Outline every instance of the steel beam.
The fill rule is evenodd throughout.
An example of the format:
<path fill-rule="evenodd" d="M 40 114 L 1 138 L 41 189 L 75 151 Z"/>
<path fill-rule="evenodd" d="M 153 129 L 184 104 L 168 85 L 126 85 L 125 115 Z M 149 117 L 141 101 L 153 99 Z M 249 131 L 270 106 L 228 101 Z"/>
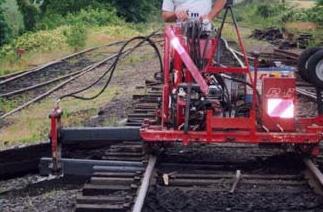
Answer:
<path fill-rule="evenodd" d="M 142 172 L 144 171 L 144 167 L 142 165 L 141 167 L 135 166 L 94 166 L 93 168 L 94 172 L 118 172 L 122 173 L 123 172 Z"/>
<path fill-rule="evenodd" d="M 141 162 L 116 161 L 96 160 L 92 160 L 72 159 L 63 159 L 60 161 L 62 164 L 63 170 L 63 174 L 66 175 L 78 176 L 89 177 L 92 175 L 95 169 L 93 168 L 98 166 L 101 167 L 107 167 L 111 169 L 111 170 L 118 169 L 122 169 L 125 171 L 129 170 L 133 172 L 133 169 L 139 170 L 143 168 L 143 163 Z M 39 167 L 40 175 L 46 176 L 51 174 L 50 164 L 52 163 L 52 159 L 50 158 L 42 158 L 40 161 Z"/>
<path fill-rule="evenodd" d="M 74 144 L 78 144 L 84 142 L 108 142 L 131 141 L 139 141 L 141 140 L 139 131 L 140 127 L 117 127 L 115 128 L 109 127 L 105 128 L 64 128 L 60 130 L 61 141 L 63 145 L 65 144 L 69 145 Z"/>
<path fill-rule="evenodd" d="M 28 174 L 37 173 L 38 169 L 39 159 L 42 157 L 50 157 L 50 144 L 47 142 L 39 144 L 27 146 L 16 148 L 9 149 L 4 151 L 0 151 L 0 180 L 2 180 L 19 177 Z"/>

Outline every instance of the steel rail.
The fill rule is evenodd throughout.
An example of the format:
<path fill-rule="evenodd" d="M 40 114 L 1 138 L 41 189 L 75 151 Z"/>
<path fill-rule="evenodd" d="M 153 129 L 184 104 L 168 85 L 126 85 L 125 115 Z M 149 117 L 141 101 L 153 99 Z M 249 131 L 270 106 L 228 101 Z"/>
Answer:
<path fill-rule="evenodd" d="M 115 54 L 111 56 L 93 65 L 92 64 L 90 68 L 88 67 L 87 67 L 82 70 L 78 74 L 59 84 L 53 88 L 40 95 L 29 101 L 7 113 L 3 114 L 0 118 L 3 119 L 17 112 L 38 101 L 43 99 L 48 96 L 54 92 L 58 90 L 70 82 L 77 79 L 78 78 L 91 71 L 99 67 L 109 61 L 115 58 L 116 58 L 117 54 Z"/>
<path fill-rule="evenodd" d="M 63 62 L 67 60 L 81 55 L 99 49 L 117 45 L 122 44 L 123 44 L 127 41 L 125 40 L 121 40 L 123 41 L 119 41 L 100 46 L 93 47 L 85 49 L 79 52 L 74 53 L 53 61 L 47 63 L 33 69 L 29 70 L 22 71 L 17 73 L 14 73 L 6 75 L 0 76 L 0 85 L 2 85 L 14 80 L 16 80 L 27 75 L 40 71 L 46 68 L 59 63 Z M 163 34 L 160 33 L 156 33 L 153 37 L 159 36 Z"/>
<path fill-rule="evenodd" d="M 119 41 L 117 42 L 111 43 L 106 45 L 89 48 L 79 52 L 75 53 L 72 54 L 56 60 L 52 61 L 34 69 L 23 71 L 19 73 L 9 75 L 1 76 L 0 79 L 2 78 L 6 78 L 5 80 L 1 81 L 0 80 L 0 85 L 3 85 L 9 82 L 19 79 L 23 77 L 40 71 L 44 69 L 52 66 L 56 64 L 61 63 L 67 60 L 81 55 L 101 48 L 108 47 L 121 44 L 127 42 L 125 41 Z"/>
<path fill-rule="evenodd" d="M 8 93 L 0 94 L 0 97 L 4 98 L 8 98 L 25 92 L 39 88 L 44 86 L 49 85 L 56 82 L 63 80 L 67 78 L 78 74 L 87 69 L 91 68 L 94 65 L 92 64 L 79 71 L 75 72 L 58 77 L 52 80 L 40 83 L 35 85 L 20 89 L 13 91 Z"/>
<path fill-rule="evenodd" d="M 313 162 L 311 159 L 307 158 L 306 158 L 303 160 L 306 166 L 308 173 L 310 174 L 309 179 L 309 184 L 314 187 L 313 188 L 315 192 L 321 195 L 323 195 L 323 175 L 319 169 Z"/>
<path fill-rule="evenodd" d="M 223 41 L 225 45 L 225 47 L 233 56 L 238 62 L 241 67 L 245 67 L 245 65 L 242 61 L 237 55 L 238 54 L 237 52 L 241 53 L 238 55 L 242 56 L 244 55 L 240 52 L 234 49 L 229 45 L 227 40 L 223 38 L 221 38 Z"/>
<path fill-rule="evenodd" d="M 304 158 L 304 162 L 306 166 L 311 172 L 316 179 L 321 184 L 319 185 L 323 186 L 323 175 L 319 169 L 315 165 L 311 159 L 306 158 L 305 160 Z"/>
<path fill-rule="evenodd" d="M 153 171 L 156 164 L 157 159 L 156 156 L 150 156 L 148 164 L 143 177 L 142 183 L 138 191 L 138 195 L 135 201 L 134 208 L 133 206 L 132 212 L 141 212 L 143 207 L 146 196 L 147 195 L 151 177 L 152 177 Z"/>
<path fill-rule="evenodd" d="M 46 86 L 59 81 L 66 79 L 66 78 L 74 76 L 80 73 L 86 69 L 88 68 L 92 68 L 90 67 L 96 64 L 92 64 L 84 68 L 80 71 L 78 71 L 71 73 L 55 78 L 55 79 L 44 82 L 34 85 L 24 88 L 19 89 L 17 90 L 2 94 L 0 94 L 0 98 L 7 98 L 29 91 Z M 162 42 L 160 41 L 156 41 L 156 43 Z"/>
<path fill-rule="evenodd" d="M 98 68 L 111 60 L 116 58 L 118 55 L 118 53 L 116 53 L 107 58 L 92 65 L 83 69 L 77 74 L 68 79 L 69 80 L 64 81 L 53 88 L 38 96 L 18 107 L 0 116 L 0 119 L 3 119 L 17 112 L 18 112 L 32 104 L 41 100 L 58 90 L 72 81 L 73 81 L 87 73 L 97 68 Z M 141 42 L 136 45 L 127 49 L 122 52 L 122 56 L 124 57 L 128 55 L 143 44 L 143 42 Z"/>
<path fill-rule="evenodd" d="M 0 118 L 3 119 L 17 112 L 38 101 L 43 99 L 48 96 L 54 92 L 58 90 L 70 82 L 76 79 L 89 72 L 103 64 L 107 59 L 104 60 L 99 63 L 101 64 L 95 64 L 97 65 L 90 67 L 92 68 L 87 68 L 83 69 L 80 73 L 61 83 L 53 88 L 38 96 L 20 106 L 14 109 L 7 113 L 3 114 Z M 112 58 L 108 58 L 109 60 Z"/>

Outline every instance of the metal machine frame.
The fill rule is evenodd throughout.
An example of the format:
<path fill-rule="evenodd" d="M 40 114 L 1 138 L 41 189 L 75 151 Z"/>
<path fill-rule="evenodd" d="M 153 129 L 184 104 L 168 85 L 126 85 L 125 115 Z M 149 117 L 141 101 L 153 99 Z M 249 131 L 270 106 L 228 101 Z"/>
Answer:
<path fill-rule="evenodd" d="M 310 151 L 322 140 L 323 124 L 323 118 L 322 114 L 314 118 L 293 119 L 294 129 L 286 131 L 280 127 L 280 132 L 261 129 L 257 126 L 257 107 L 262 106 L 257 103 L 257 57 L 255 64 L 255 70 L 254 77 L 251 76 L 250 68 L 248 59 L 237 24 L 234 17 L 231 7 L 228 7 L 225 13 L 225 20 L 229 12 L 231 12 L 240 47 L 242 51 L 246 67 L 226 67 L 214 66 L 209 62 L 205 68 L 201 70 L 195 65 L 188 52 L 188 46 L 183 37 L 180 29 L 174 25 L 166 27 L 164 35 L 165 42 L 164 47 L 164 74 L 162 105 L 159 113 L 161 121 L 157 125 L 148 121 L 144 124 L 140 132 L 142 139 L 147 142 L 182 142 L 185 144 L 192 142 L 213 143 L 234 142 L 241 143 L 264 144 L 297 144 L 307 146 L 311 146 Z M 208 95 L 208 84 L 205 75 L 209 73 L 235 73 L 247 75 L 252 83 L 253 99 L 249 117 L 231 118 L 226 118 L 214 116 L 212 110 L 208 110 L 206 116 L 206 130 L 202 131 L 191 131 L 169 128 L 166 123 L 170 121 L 169 112 L 170 108 L 169 97 L 173 89 L 179 85 L 175 83 L 171 83 L 170 74 L 171 69 L 170 65 L 171 61 L 176 69 L 181 68 L 186 74 L 185 83 L 191 84 L 196 83 L 204 95 Z M 224 20 L 218 32 L 218 38 L 209 43 L 210 47 L 209 50 L 213 53 L 217 53 L 217 42 L 221 37 L 221 33 L 224 26 Z M 270 92 L 277 91 L 283 93 L 287 93 L 279 87 L 272 87 Z M 296 99 L 296 84 L 289 91 Z"/>
<path fill-rule="evenodd" d="M 193 61 L 189 53 L 189 46 L 180 28 L 175 25 L 165 26 L 164 41 L 164 54 L 163 81 L 161 107 L 156 112 L 156 120 L 146 120 L 141 128 L 122 129 L 102 128 L 70 129 L 62 129 L 61 124 L 62 111 L 57 105 L 50 115 L 51 122 L 50 137 L 52 152 L 52 165 L 51 169 L 55 172 L 60 173 L 62 168 L 60 163 L 61 157 L 61 145 L 65 142 L 75 143 L 85 141 L 95 142 L 109 140 L 109 136 L 115 138 L 124 138 L 134 140 L 142 140 L 147 143 L 176 142 L 181 142 L 186 145 L 193 142 L 208 143 L 222 143 L 227 142 L 257 144 L 286 144 L 297 147 L 301 152 L 313 155 L 318 155 L 319 151 L 318 145 L 323 137 L 323 108 L 321 91 L 317 91 L 318 116 L 311 118 L 298 118 L 294 116 L 287 119 L 278 117 L 268 117 L 265 106 L 258 102 L 261 97 L 266 102 L 268 96 L 274 98 L 291 99 L 292 104 L 296 104 L 296 91 L 295 78 L 291 77 L 279 78 L 267 78 L 268 83 L 264 81 L 267 87 L 263 89 L 264 93 L 259 97 L 257 91 L 257 54 L 254 63 L 254 77 L 251 73 L 248 58 L 231 6 L 227 6 L 225 15 L 216 37 L 209 40 L 201 40 L 200 45 L 204 51 L 203 56 L 209 60 L 201 69 Z M 184 128 L 169 126 L 170 118 L 170 94 L 185 82 L 189 90 L 194 86 L 199 88 L 201 95 L 208 96 L 209 92 L 209 85 L 206 75 L 220 73 L 245 75 L 249 80 L 252 93 L 252 100 L 249 115 L 245 117 L 227 117 L 215 115 L 212 109 L 205 110 L 205 128 L 201 130 L 192 130 L 187 126 L 189 121 L 185 120 Z M 225 67 L 212 64 L 213 55 L 218 53 L 218 45 L 224 24 L 229 12 L 231 13 L 240 48 L 245 62 L 245 67 Z M 172 80 L 171 75 L 173 70 L 177 70 L 179 74 L 184 73 L 179 80 Z M 284 87 L 281 83 L 277 83 L 278 79 L 288 80 L 288 87 Z M 267 129 L 266 124 L 273 125 Z M 259 115 L 259 107 L 263 112 Z M 187 113 L 187 107 L 182 107 Z M 264 125 L 259 124 L 265 121 Z"/>

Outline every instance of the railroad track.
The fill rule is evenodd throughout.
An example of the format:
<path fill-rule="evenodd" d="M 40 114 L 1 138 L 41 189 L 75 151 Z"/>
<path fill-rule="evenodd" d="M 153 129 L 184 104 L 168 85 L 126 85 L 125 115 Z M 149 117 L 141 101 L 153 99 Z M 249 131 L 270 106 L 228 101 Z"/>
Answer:
<path fill-rule="evenodd" d="M 105 54 L 111 54 L 111 47 L 117 46 L 126 42 L 124 41 L 119 41 L 106 45 L 98 47 L 92 48 L 87 49 L 54 61 L 48 63 L 34 69 L 8 75 L 2 76 L 0 78 L 0 87 L 2 92 L 1 97 L 7 97 L 11 95 L 14 95 L 14 91 L 24 88 L 32 87 L 32 85 L 44 83 L 50 79 L 54 79 L 67 73 L 72 73 L 77 69 L 84 68 L 89 65 L 99 61 L 105 58 Z"/>
<path fill-rule="evenodd" d="M 195 198 L 193 192 L 199 192 L 204 194 L 209 192 L 213 193 L 215 201 L 211 201 L 215 211 L 254 210 L 322 210 L 318 197 L 308 185 L 314 185 L 315 190 L 320 192 L 323 181 L 320 172 L 310 160 L 305 160 L 303 169 L 298 167 L 287 171 L 266 166 L 270 170 L 262 170 L 263 166 L 267 163 L 265 159 L 271 157 L 279 152 L 271 150 L 262 150 L 255 146 L 233 145 L 222 145 L 203 148 L 199 146 L 194 151 L 194 163 L 189 151 L 184 149 L 179 152 L 175 149 L 159 157 L 160 163 L 156 164 L 157 158 L 146 153 L 143 143 L 139 141 L 126 141 L 117 143 L 104 150 L 104 154 L 100 156 L 100 161 L 106 164 L 93 166 L 92 174 L 88 183 L 84 185 L 82 192 L 77 197 L 76 211 L 141 211 L 150 183 L 150 179 L 154 172 L 158 172 L 153 183 L 157 193 L 162 194 L 158 197 L 148 197 L 148 206 L 143 210 L 151 211 L 149 207 L 159 201 L 166 203 L 163 207 L 174 206 L 179 210 L 191 209 L 188 202 Z M 154 118 L 156 109 L 161 95 L 161 86 L 159 82 L 151 81 L 146 81 L 147 93 L 143 95 L 133 95 L 135 102 L 132 113 L 128 115 L 127 126 L 141 126 L 143 120 Z M 248 156 L 257 160 L 244 162 L 231 160 L 233 155 L 239 155 L 244 150 L 250 151 Z M 209 160 L 205 161 L 205 157 L 211 157 L 215 155 L 220 158 L 222 162 Z M 184 204 L 177 200 L 179 194 L 185 200 L 186 196 L 188 201 Z M 218 154 L 212 153 L 212 148 L 218 149 Z M 97 158 L 96 154 L 87 156 Z M 300 202 L 295 202 L 295 195 Z M 160 196 L 168 196 L 167 200 Z M 270 165 L 278 165 L 274 163 L 269 162 Z M 205 200 L 210 204 L 210 199 Z M 276 163 L 282 163 L 278 159 Z M 254 201 L 250 207 L 250 201 Z M 164 211 L 161 206 L 160 211 Z M 296 159 L 291 161 L 295 163 Z"/>
<path fill-rule="evenodd" d="M 236 147 L 227 153 L 227 157 L 231 156 L 231 160 L 211 160 L 206 157 L 202 161 L 200 157 L 196 162 L 194 154 L 190 156 L 178 153 L 176 157 L 159 158 L 159 162 L 156 168 L 157 175 L 155 179 L 156 185 L 147 200 L 144 211 L 193 211 L 197 210 L 210 211 L 321 211 L 323 208 L 322 200 L 320 194 L 322 190 L 322 183 L 317 183 L 322 181 L 322 175 L 311 160 L 304 160 L 303 164 L 301 157 L 297 159 L 291 156 L 274 158 L 269 157 L 265 160 L 260 162 L 255 160 L 251 153 L 249 160 L 234 157 L 242 155 L 241 148 Z M 213 153 L 223 155 L 227 149 L 222 149 L 218 146 Z M 182 161 L 183 157 L 192 157 L 191 161 Z M 313 178 L 316 183 L 313 190 Z"/>
<path fill-rule="evenodd" d="M 291 155 L 274 157 L 285 152 L 280 149 L 261 149 L 256 145 L 233 145 L 229 144 L 219 145 L 200 145 L 184 148 L 179 146 L 171 147 L 157 158 L 145 153 L 143 144 L 139 141 L 119 143 L 111 146 L 105 153 L 102 159 L 108 162 L 114 161 L 121 164 L 113 166 L 94 166 L 92 176 L 88 184 L 84 186 L 82 193 L 78 195 L 77 200 L 76 211 L 154 211 L 150 204 L 156 205 L 156 199 L 167 206 L 172 205 L 179 206 L 171 209 L 160 206 L 157 211 L 165 211 L 170 210 L 179 211 L 192 210 L 201 208 L 185 208 L 178 198 L 185 198 L 185 194 L 197 192 L 197 196 L 190 196 L 185 200 L 189 202 L 193 199 L 199 198 L 198 193 L 212 193 L 218 198 L 226 198 L 217 203 L 216 199 L 211 203 L 215 205 L 212 211 L 229 211 L 245 210 L 250 201 L 255 201 L 255 205 L 249 209 L 266 210 L 272 209 L 272 204 L 276 205 L 275 210 L 323 209 L 320 203 L 320 197 L 316 192 L 322 192 L 323 179 L 322 175 L 311 160 L 305 159 L 303 165 L 297 165 L 297 160 L 302 163 L 301 159 L 296 159 Z M 149 88 L 146 95 L 134 95 L 133 98 L 137 101 L 133 109 L 133 114 L 129 114 L 127 126 L 140 126 L 145 119 L 154 117 L 154 111 L 158 106 L 161 90 L 159 83 L 147 81 L 145 85 Z M 231 201 L 235 202 L 243 196 L 247 197 L 239 204 L 232 205 Z M 299 195 L 299 205 L 294 203 L 295 194 Z M 147 193 L 149 185 L 153 193 Z M 258 196 L 263 196 L 259 201 L 255 200 Z M 148 181 L 151 176 L 155 176 L 152 181 Z M 160 196 L 169 198 L 159 200 Z M 146 206 L 142 210 L 145 198 Z M 302 204 L 308 201 L 308 205 Z M 286 202 L 278 202 L 282 200 Z"/>
<path fill-rule="evenodd" d="M 94 54 L 94 51 L 98 50 L 103 51 L 100 47 L 89 49 L 84 51 L 46 65 L 35 70 L 27 71 L 18 75 L 15 75 L 0 82 L 0 98 L 3 98 L 7 100 L 13 100 L 17 105 L 19 101 L 19 106 L 12 110 L 5 113 L 0 114 L 1 119 L 5 118 L 15 113 L 36 102 L 41 100 L 62 88 L 73 81 L 82 77 L 90 72 L 94 72 L 108 66 L 110 63 L 111 65 L 118 55 L 117 53 L 110 53 L 108 57 L 105 52 L 103 55 L 103 59 L 93 62 L 84 62 L 84 54 Z M 126 56 L 145 43 L 141 42 L 123 51 L 122 56 Z M 104 46 L 105 48 L 113 46 L 117 46 L 125 43 L 125 41 L 121 41 Z M 67 67 L 61 68 L 63 61 Z M 73 61 L 76 57 L 80 57 L 77 62 Z M 152 36 L 155 37 L 159 37 L 159 33 Z M 71 59 L 71 65 L 66 59 Z M 44 75 L 46 76 L 44 82 L 42 79 Z M 26 97 L 26 93 L 28 93 L 28 98 Z M 23 98 L 20 97 L 24 94 Z"/>
<path fill-rule="evenodd" d="M 100 159 L 110 165 L 104 166 L 94 166 L 92 175 L 88 183 L 84 185 L 82 192 L 77 197 L 76 211 L 126 211 L 131 210 L 136 212 L 140 212 L 143 206 L 146 194 L 148 193 L 149 181 L 152 175 L 156 161 L 156 157 L 146 153 L 144 145 L 142 141 L 126 141 L 109 146 Z M 146 81 L 147 94 L 143 95 L 134 95 L 133 98 L 135 102 L 133 109 L 133 113 L 128 115 L 128 120 L 126 125 L 132 127 L 141 125 L 145 119 L 155 117 L 154 113 L 158 105 L 158 99 L 160 95 L 160 91 L 161 87 L 159 82 L 150 81 Z M 115 166 L 110 164 L 115 162 Z"/>
<path fill-rule="evenodd" d="M 198 205 L 189 205 L 193 198 L 200 207 L 194 209 L 203 210 L 204 204 L 210 204 L 214 211 L 233 211 L 249 209 L 253 210 L 322 210 L 319 200 L 319 197 L 308 184 L 313 185 L 316 191 L 320 191 L 322 179 L 317 169 L 311 161 L 306 160 L 306 165 L 289 168 L 290 164 L 294 165 L 301 161 L 292 158 L 285 163 L 281 158 L 270 160 L 265 160 L 282 152 L 282 150 L 260 149 L 255 145 L 233 145 L 229 144 L 208 146 L 200 145 L 191 148 L 171 148 L 157 158 L 146 153 L 143 144 L 139 141 L 125 141 L 116 143 L 103 150 L 104 153 L 100 155 L 87 151 L 87 157 L 93 159 L 99 158 L 104 165 L 93 166 L 93 173 L 88 182 L 84 186 L 82 192 L 77 195 L 76 211 L 167 211 L 171 208 L 180 210 L 193 209 Z M 135 102 L 132 113 L 128 116 L 127 126 L 140 126 L 143 120 L 152 117 L 158 105 L 161 89 L 160 82 L 146 81 L 147 92 L 143 95 L 134 95 L 133 98 Z M 154 210 L 159 203 L 163 203 L 158 210 Z M 143 210 L 141 210 L 145 199 L 147 199 Z M 242 157 L 254 158 L 249 160 Z M 148 193 L 148 186 L 152 192 Z M 280 168 L 276 169 L 277 164 Z"/>

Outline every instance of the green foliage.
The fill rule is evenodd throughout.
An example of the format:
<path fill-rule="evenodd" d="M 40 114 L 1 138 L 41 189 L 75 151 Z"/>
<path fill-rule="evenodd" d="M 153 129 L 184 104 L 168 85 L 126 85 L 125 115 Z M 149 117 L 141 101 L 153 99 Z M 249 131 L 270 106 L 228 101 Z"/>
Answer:
<path fill-rule="evenodd" d="M 112 7 L 116 8 L 117 14 L 120 16 L 124 17 L 126 21 L 135 22 L 141 22 L 146 21 L 150 18 L 152 13 L 157 9 L 155 8 L 160 8 L 161 0 L 138 0 L 129 2 L 129 0 L 112 0 L 108 1 L 104 0 L 94 0 L 90 1 L 86 0 L 59 0 L 61 1 L 53 0 L 47 0 L 41 7 L 43 14 L 59 14 L 65 16 L 71 13 L 76 13 L 83 9 L 89 8 L 100 9 L 108 9 Z"/>
<path fill-rule="evenodd" d="M 64 16 L 70 13 L 76 13 L 83 9 L 90 7 L 95 8 L 102 8 L 106 5 L 108 5 L 108 3 L 102 4 L 97 0 L 91 0 L 93 1 L 85 0 L 46 0 L 42 5 L 41 7 L 40 7 L 43 13 L 56 14 L 62 15 Z M 107 1 L 102 1 L 105 2 Z"/>
<path fill-rule="evenodd" d="M 143 22 L 147 21 L 151 18 L 151 14 L 155 11 L 156 8 L 160 9 L 161 1 L 159 0 L 141 0 L 131 1 L 131 3 L 130 4 L 128 0 L 112 0 L 112 5 L 116 7 L 119 15 L 120 15 L 126 19 L 126 21 L 133 22 Z"/>
<path fill-rule="evenodd" d="M 285 3 L 281 3 L 277 2 L 275 3 L 263 0 L 246 0 L 243 4 L 239 5 L 235 10 L 237 15 L 237 19 L 254 27 L 255 26 L 259 27 L 260 26 L 264 27 L 277 26 L 281 26 L 285 23 L 291 21 L 306 21 L 313 22 L 318 24 L 323 25 L 323 7 L 318 5 L 313 8 L 307 9 L 299 9 L 292 7 Z"/>
<path fill-rule="evenodd" d="M 76 24 L 78 25 L 74 25 L 64 32 L 64 34 L 66 38 L 66 43 L 76 51 L 82 48 L 86 45 L 87 33 L 87 31 L 84 25 Z"/>
<path fill-rule="evenodd" d="M 316 0 L 316 5 L 319 6 L 323 6 L 323 0 Z"/>
<path fill-rule="evenodd" d="M 48 14 L 37 24 L 37 28 L 40 29 L 53 29 L 59 26 L 64 25 L 78 25 L 99 26 L 103 26 L 109 24 L 119 24 L 123 23 L 123 20 L 118 17 L 116 13 L 115 9 L 111 8 L 107 9 L 95 9 L 90 8 L 86 9 L 82 9 L 77 13 L 70 13 L 65 16 L 57 14 L 51 13 L 53 14 Z"/>
<path fill-rule="evenodd" d="M 9 41 L 11 34 L 11 30 L 5 18 L 3 9 L 0 7 L 0 47 L 1 46 Z M 4 1 L 2 0 L 0 0 L 0 6 L 3 4 Z"/>
<path fill-rule="evenodd" d="M 257 10 L 256 14 L 263 18 L 268 18 L 273 17 L 279 15 L 283 12 L 287 11 L 288 9 L 285 4 L 261 4 L 257 6 Z"/>
<path fill-rule="evenodd" d="M 30 0 L 17 0 L 18 5 L 21 12 L 23 16 L 25 28 L 27 30 L 33 30 L 36 25 L 36 24 L 40 17 L 40 12 L 39 5 L 35 4 L 34 2 L 32 3 L 31 4 Z"/>
<path fill-rule="evenodd" d="M 295 10 L 297 9 L 291 10 L 282 17 L 283 22 L 294 21 L 305 21 L 312 22 L 316 23 L 320 25 L 323 25 L 323 7 L 319 6 L 318 6 L 305 10 Z"/>
<path fill-rule="evenodd" d="M 267 27 L 281 25 L 282 23 L 282 16 L 289 11 L 289 8 L 284 4 L 277 2 L 275 3 L 263 0 L 246 0 L 245 2 L 241 4 L 234 8 L 235 12 L 237 16 L 237 20 L 244 22 L 244 23 L 253 27 Z"/>
<path fill-rule="evenodd" d="M 11 111 L 12 110 L 16 107 L 17 103 L 13 101 L 9 101 L 2 98 L 0 98 L 0 111 L 7 112 Z"/>
<path fill-rule="evenodd" d="M 0 50 L 0 58 L 7 57 L 9 56 L 11 59 L 14 55 L 15 57 L 15 52 L 17 48 L 22 48 L 26 50 L 27 52 L 31 52 L 35 50 L 39 51 L 43 51 L 43 52 L 52 50 L 63 46 L 65 42 L 65 35 L 64 37 L 63 32 L 66 28 L 62 27 L 51 31 L 42 31 L 34 32 L 36 33 L 30 32 L 26 33 L 19 37 L 11 41 L 11 43 L 3 46 Z"/>
<path fill-rule="evenodd" d="M 14 0 L 4 0 L 2 5 L 1 6 L 1 7 L 3 10 L 4 15 L 5 19 L 9 26 L 12 31 L 12 36 L 15 37 L 19 35 L 23 32 L 24 28 L 23 18 L 21 13 L 20 12 L 16 1 Z"/>

